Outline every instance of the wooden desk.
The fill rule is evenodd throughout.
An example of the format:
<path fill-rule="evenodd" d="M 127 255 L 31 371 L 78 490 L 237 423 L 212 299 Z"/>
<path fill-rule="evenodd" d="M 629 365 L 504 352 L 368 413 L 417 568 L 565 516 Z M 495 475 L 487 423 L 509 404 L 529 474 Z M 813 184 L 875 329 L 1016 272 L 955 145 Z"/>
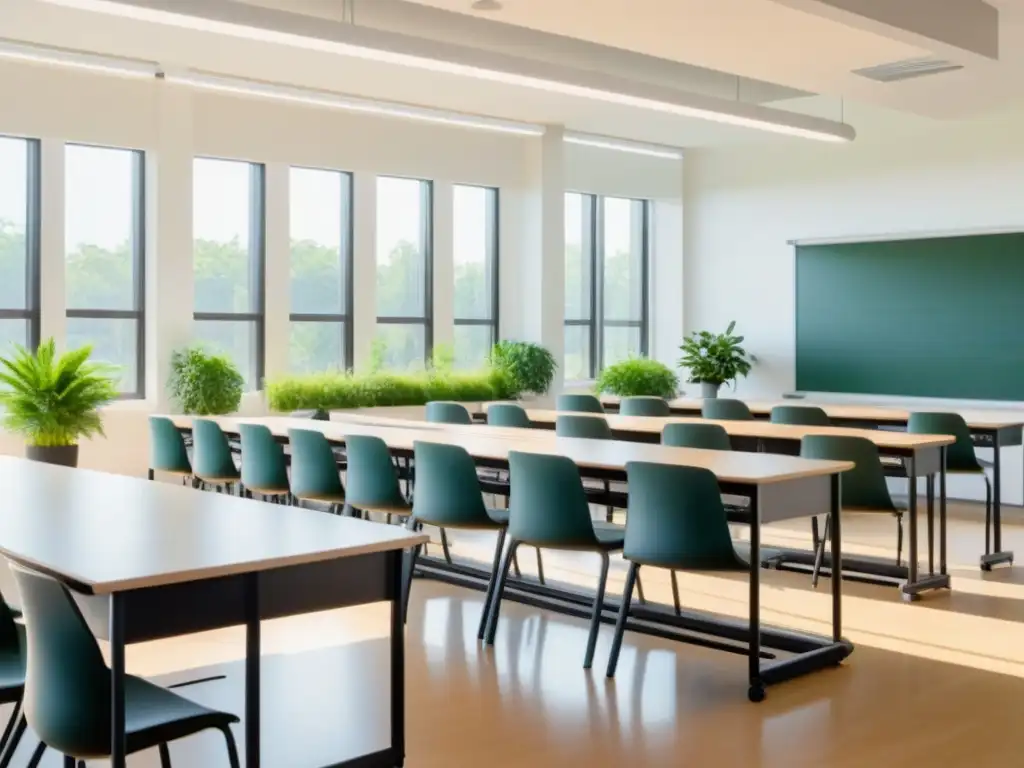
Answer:
<path fill-rule="evenodd" d="M 586 476 L 625 481 L 628 462 L 645 461 L 707 468 L 717 476 L 723 492 L 751 497 L 749 621 L 744 624 L 690 612 L 680 616 L 656 606 L 638 606 L 631 611 L 630 629 L 747 655 L 751 699 L 761 700 L 765 686 L 840 663 L 853 649 L 841 636 L 841 579 L 832 579 L 832 638 L 821 638 L 761 626 L 760 615 L 761 524 L 771 521 L 830 513 L 833 520 L 831 542 L 833 556 L 842 568 L 839 475 L 853 467 L 850 462 L 820 461 L 788 456 L 684 449 L 643 443 L 560 438 L 549 432 L 479 426 L 456 426 L 360 417 L 345 421 L 320 421 L 279 417 L 249 418 L 214 417 L 227 433 L 236 433 L 241 423 L 261 423 L 280 439 L 287 439 L 288 429 L 318 430 L 334 444 L 343 445 L 347 434 L 372 435 L 383 439 L 393 454 L 409 457 L 417 440 L 462 446 L 479 465 L 508 469 L 508 454 L 514 450 L 565 456 L 573 460 Z M 548 608 L 581 616 L 593 597 L 520 580 L 508 596 Z M 433 563 L 431 575 L 448 575 L 454 583 L 483 589 L 486 583 L 479 570 Z M 763 665 L 763 648 L 775 648 L 795 656 Z M 170 416 L 182 431 L 191 429 L 190 416 Z M 669 635 L 654 624 L 667 625 L 680 632 Z"/>
<path fill-rule="evenodd" d="M 62 581 L 71 591 L 93 633 L 111 644 L 111 686 L 115 701 L 124 697 L 125 644 L 243 624 L 247 627 L 245 731 L 246 765 L 253 768 L 260 765 L 260 620 L 380 601 L 391 601 L 391 743 L 380 750 L 336 765 L 395 766 L 404 762 L 404 631 L 401 606 L 402 551 L 427 539 L 399 528 L 117 475 L 47 465 L 9 457 L 0 457 L 0 487 L 4 487 L 4 504 L 0 506 L 0 552 L 9 559 Z M 124 708 L 114 707 L 112 734 L 112 768 L 125 767 Z"/>
<path fill-rule="evenodd" d="M 965 419 L 975 446 L 993 449 L 992 483 L 993 489 L 991 529 L 986 520 L 985 541 L 985 553 L 979 558 L 982 570 L 990 570 L 995 565 L 1013 562 L 1014 552 L 1002 549 L 1001 520 L 1001 494 L 1002 448 L 1024 444 L 1024 411 L 1000 410 L 928 408 L 923 405 L 920 410 L 932 410 L 956 412 Z M 837 426 L 841 425 L 870 428 L 889 427 L 906 427 L 911 411 L 903 407 L 814 401 L 809 399 L 790 399 L 774 401 L 745 401 L 756 418 L 767 419 L 775 405 L 820 406 Z M 698 398 L 680 398 L 669 402 L 673 415 L 700 416 L 703 400 Z M 602 401 L 610 412 L 618 411 L 619 398 L 603 397 Z"/>

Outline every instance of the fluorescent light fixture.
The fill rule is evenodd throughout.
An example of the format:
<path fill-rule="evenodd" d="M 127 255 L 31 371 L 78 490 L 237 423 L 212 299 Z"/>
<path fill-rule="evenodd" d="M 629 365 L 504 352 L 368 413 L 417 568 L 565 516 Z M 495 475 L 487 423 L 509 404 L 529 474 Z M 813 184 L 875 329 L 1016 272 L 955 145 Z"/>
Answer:
<path fill-rule="evenodd" d="M 468 115 L 408 105 L 374 101 L 342 96 L 332 93 L 200 73 L 168 73 L 164 76 L 167 81 L 207 90 L 269 99 L 305 105 L 409 119 L 478 130 L 483 130 L 523 136 L 540 136 L 545 131 L 539 126 L 472 115 Z"/>
<path fill-rule="evenodd" d="M 4 59 L 52 65 L 132 78 L 154 78 L 156 71 L 156 64 L 48 47 L 21 44 L 0 39 L 0 59 Z"/>
<path fill-rule="evenodd" d="M 366 27 L 315 20 L 289 12 L 236 3 L 217 3 L 205 0 L 45 0 L 52 4 L 168 25 L 347 56 L 417 69 L 490 81 L 652 111 L 803 138 L 838 143 L 854 140 L 856 134 L 851 125 L 759 105 L 681 92 L 654 85 L 623 81 L 613 76 L 581 70 L 560 69 L 534 61 Z"/>
<path fill-rule="evenodd" d="M 683 158 L 682 150 L 665 146 L 635 142 L 607 137 L 587 134 L 566 133 L 563 139 L 566 143 L 628 153 L 666 159 L 679 160 Z"/>

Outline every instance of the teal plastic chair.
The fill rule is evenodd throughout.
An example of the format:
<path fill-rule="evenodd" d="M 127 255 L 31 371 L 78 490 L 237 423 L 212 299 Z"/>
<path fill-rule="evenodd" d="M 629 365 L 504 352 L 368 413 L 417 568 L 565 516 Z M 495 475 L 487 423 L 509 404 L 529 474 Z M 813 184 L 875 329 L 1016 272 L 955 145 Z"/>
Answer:
<path fill-rule="evenodd" d="M 559 414 L 556 418 L 556 435 L 563 437 L 613 440 L 613 434 L 604 415 L 598 416 L 570 414 Z"/>
<path fill-rule="evenodd" d="M 734 399 L 711 398 L 703 400 L 701 412 L 703 418 L 717 420 L 753 420 L 753 415 L 744 401 Z"/>
<path fill-rule="evenodd" d="M 877 446 L 866 438 L 847 436 L 821 435 L 809 435 L 802 438 L 800 455 L 805 458 L 854 462 L 855 468 L 842 474 L 841 491 L 842 515 L 854 513 L 887 514 L 895 516 L 897 523 L 897 565 L 901 564 L 903 532 L 903 510 L 894 503 L 888 489 L 884 471 Z M 830 525 L 830 517 L 826 516 L 824 530 L 817 548 L 812 583 L 816 586 Z"/>
<path fill-rule="evenodd" d="M 253 492 L 265 498 L 288 501 L 290 496 L 290 487 L 287 468 L 287 462 L 283 448 L 266 426 L 255 424 L 241 424 L 239 428 L 241 440 L 241 481 L 246 494 L 251 499 Z"/>
<path fill-rule="evenodd" d="M 468 410 L 463 405 L 453 402 L 433 401 L 426 404 L 425 413 L 426 421 L 432 423 L 440 423 L 462 425 L 471 425 L 473 422 Z"/>
<path fill-rule="evenodd" d="M 562 394 L 557 396 L 556 405 L 556 410 L 561 411 L 602 414 L 604 414 L 604 409 L 600 401 L 596 396 L 589 394 Z"/>
<path fill-rule="evenodd" d="M 518 405 L 509 403 L 497 403 L 489 406 L 487 410 L 487 423 L 492 426 L 520 428 L 530 428 L 532 424 L 525 409 Z"/>
<path fill-rule="evenodd" d="M 730 439 L 726 430 L 719 424 L 692 422 L 694 423 L 670 423 L 665 426 L 662 432 L 661 441 L 663 445 L 675 447 L 727 451 L 732 450 Z"/>
<path fill-rule="evenodd" d="M 332 512 L 337 513 L 346 502 L 345 490 L 340 477 L 337 460 L 326 437 L 319 431 L 310 430 L 290 429 L 288 434 L 291 451 L 291 493 L 294 498 L 303 501 L 329 504 Z"/>
<path fill-rule="evenodd" d="M 25 655 L 26 645 L 24 625 L 15 623 L 15 613 L 5 601 L 0 600 L 0 704 L 15 704 L 0 740 L 0 767 L 7 768 L 27 728 L 22 712 L 26 670 Z"/>
<path fill-rule="evenodd" d="M 442 529 L 487 530 L 498 532 L 492 566 L 478 627 L 478 639 L 483 639 L 487 616 L 487 610 L 494 589 L 495 579 L 506 537 L 509 517 L 508 510 L 486 508 L 473 460 L 465 449 L 452 445 L 414 441 L 414 459 L 416 470 L 413 499 L 413 510 L 406 526 L 414 529 L 428 524 Z M 411 552 L 407 561 L 403 599 L 406 613 L 411 592 L 411 582 L 420 548 L 416 547 Z M 540 551 L 537 555 L 538 573 L 542 583 L 544 579 Z"/>
<path fill-rule="evenodd" d="M 956 442 L 946 448 L 946 469 L 948 474 L 971 475 L 981 476 L 984 480 L 986 488 L 986 552 L 990 551 L 988 539 L 990 532 L 992 512 L 992 484 L 986 470 L 993 466 L 990 462 L 980 459 L 976 454 L 969 427 L 963 417 L 956 413 L 936 412 L 915 412 L 910 414 L 908 422 L 908 432 L 918 434 L 948 435 L 954 437 Z"/>
<path fill-rule="evenodd" d="M 196 478 L 206 485 L 229 492 L 240 480 L 240 473 L 235 464 L 228 439 L 218 424 L 210 419 L 195 418 L 193 422 L 193 471 Z"/>
<path fill-rule="evenodd" d="M 651 417 L 667 417 L 671 415 L 670 406 L 664 398 L 647 396 L 624 397 L 620 402 L 619 414 L 626 416 Z"/>
<path fill-rule="evenodd" d="M 42 740 L 28 766 L 35 768 L 48 747 L 65 755 L 65 764 L 74 765 L 74 760 L 110 759 L 111 673 L 74 600 L 61 584 L 50 577 L 12 566 L 21 594 L 27 629 L 27 667 L 23 713 L 27 724 Z M 235 715 L 203 707 L 186 698 L 134 676 L 125 675 L 126 750 L 129 754 L 155 747 L 160 749 L 161 765 L 170 768 L 169 743 L 212 728 L 224 734 L 232 768 L 239 768 L 238 752 L 230 726 L 240 721 Z"/>
<path fill-rule="evenodd" d="M 711 471 L 703 468 L 630 461 L 626 466 L 629 497 L 623 556 L 630 563 L 606 674 L 610 678 L 614 676 L 629 611 L 633 587 L 642 565 L 665 568 L 671 571 L 676 614 L 680 612 L 678 585 L 675 576 L 677 571 L 747 571 L 750 567 L 737 555 L 732 541 L 717 479 Z"/>
<path fill-rule="evenodd" d="M 150 480 L 155 479 L 155 472 L 161 472 L 180 476 L 184 485 L 192 480 L 192 468 L 182 434 L 171 420 L 165 417 L 151 416 L 149 420 L 150 442 L 150 463 L 148 474 Z"/>
<path fill-rule="evenodd" d="M 623 527 L 592 522 L 587 499 L 577 466 L 567 457 L 511 451 L 509 455 L 511 489 L 508 532 L 510 543 L 498 572 L 498 580 L 492 595 L 486 634 L 487 645 L 494 643 L 502 598 L 510 562 L 518 547 L 523 544 L 546 548 L 595 552 L 601 556 L 601 568 L 592 613 L 588 640 L 583 667 L 588 670 L 592 664 L 604 599 L 609 565 L 609 552 L 622 550 L 625 534 Z"/>
<path fill-rule="evenodd" d="M 770 415 L 770 423 L 804 426 L 831 426 L 831 421 L 827 414 L 821 407 L 812 406 L 777 405 L 772 408 Z"/>
<path fill-rule="evenodd" d="M 412 506 L 401 491 L 399 477 L 386 443 L 378 437 L 365 435 L 349 435 L 344 438 L 348 459 L 346 501 L 350 508 L 364 512 L 385 514 L 389 524 L 393 516 L 404 518 L 411 514 Z"/>

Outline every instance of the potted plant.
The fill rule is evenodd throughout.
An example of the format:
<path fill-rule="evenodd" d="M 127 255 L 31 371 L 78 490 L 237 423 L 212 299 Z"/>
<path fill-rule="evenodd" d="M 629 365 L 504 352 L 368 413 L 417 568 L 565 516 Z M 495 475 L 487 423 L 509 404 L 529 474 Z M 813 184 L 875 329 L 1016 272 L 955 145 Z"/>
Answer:
<path fill-rule="evenodd" d="M 670 368 L 658 361 L 645 358 L 629 358 L 604 368 L 599 374 L 595 383 L 595 388 L 598 393 L 614 395 L 622 397 L 641 396 L 659 397 L 670 399 L 676 396 L 679 381 L 677 376 Z"/>
<path fill-rule="evenodd" d="M 172 352 L 171 371 L 167 389 L 183 413 L 202 415 L 228 414 L 238 410 L 244 385 L 244 379 L 233 362 L 225 355 L 213 352 L 198 344 Z"/>
<path fill-rule="evenodd" d="M 58 356 L 53 338 L 43 341 L 34 354 L 18 344 L 11 355 L 0 358 L 0 383 L 6 386 L 0 390 L 0 404 L 6 409 L 1 423 L 7 430 L 24 436 L 26 443 L 26 457 L 38 461 L 72 467 L 77 466 L 80 439 L 104 434 L 100 408 L 118 397 L 115 366 L 88 361 L 93 347 L 85 346 Z"/>
<path fill-rule="evenodd" d="M 541 345 L 533 342 L 513 341 L 500 341 L 493 346 L 490 358 L 492 367 L 506 375 L 509 398 L 519 398 L 526 394 L 542 395 L 547 393 L 554 378 L 557 364 L 551 352 Z"/>
<path fill-rule="evenodd" d="M 680 348 L 683 353 L 678 365 L 689 370 L 691 382 L 701 384 L 702 396 L 706 398 L 716 398 L 721 384 L 734 382 L 738 376 L 747 376 L 751 368 L 751 362 L 741 344 L 745 337 L 732 335 L 736 324 L 733 320 L 722 335 L 704 331 L 693 332 L 687 336 Z"/>

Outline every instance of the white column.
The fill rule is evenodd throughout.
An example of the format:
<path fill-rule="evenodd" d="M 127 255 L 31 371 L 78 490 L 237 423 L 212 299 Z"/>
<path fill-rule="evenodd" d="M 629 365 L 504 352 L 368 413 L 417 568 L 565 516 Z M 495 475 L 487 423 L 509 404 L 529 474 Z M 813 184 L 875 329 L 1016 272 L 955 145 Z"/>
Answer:
<path fill-rule="evenodd" d="M 159 412 L 171 408 L 165 387 L 170 371 L 170 359 L 173 351 L 190 343 L 192 339 L 194 298 L 193 255 L 193 168 L 194 156 L 192 95 L 189 89 L 168 83 L 159 83 L 156 123 L 158 127 L 157 143 L 146 155 L 146 397 Z"/>
<path fill-rule="evenodd" d="M 353 178 L 353 306 L 351 312 L 353 324 L 353 361 L 355 370 L 364 370 L 369 366 L 376 324 L 376 177 L 373 173 L 357 172 Z"/>
<path fill-rule="evenodd" d="M 433 215 L 432 220 L 433 242 L 433 279 L 432 283 L 433 305 L 433 344 L 435 348 L 443 345 L 450 349 L 454 343 L 454 232 L 453 186 L 451 182 L 435 180 L 433 184 Z"/>
<path fill-rule="evenodd" d="M 684 312 L 683 223 L 683 206 L 681 200 L 653 200 L 650 263 L 649 310 L 650 356 L 675 369 L 680 354 L 679 348 L 684 336 Z"/>
<path fill-rule="evenodd" d="M 66 329 L 65 256 L 65 146 L 63 141 L 52 139 L 42 139 L 40 147 L 40 285 L 40 341 L 53 337 L 59 351 L 65 349 Z"/>
<path fill-rule="evenodd" d="M 290 315 L 290 167 L 284 163 L 270 163 L 265 166 L 265 245 L 266 249 L 264 306 L 265 310 L 265 378 L 273 378 L 287 373 L 289 369 Z"/>

